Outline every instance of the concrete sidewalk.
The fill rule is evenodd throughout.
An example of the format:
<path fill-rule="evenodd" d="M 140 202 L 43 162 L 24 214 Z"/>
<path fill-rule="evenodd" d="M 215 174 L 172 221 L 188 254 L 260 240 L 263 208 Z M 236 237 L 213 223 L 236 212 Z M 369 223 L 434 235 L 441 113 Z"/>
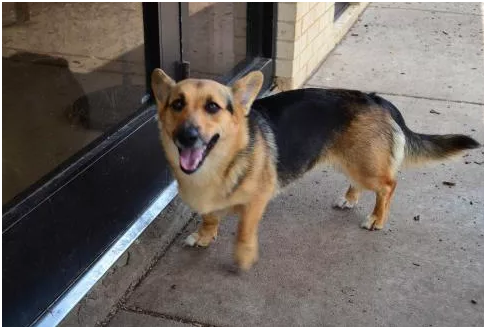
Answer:
<path fill-rule="evenodd" d="M 250 272 L 238 275 L 231 271 L 233 243 L 236 226 L 236 218 L 228 218 L 222 225 L 218 239 L 208 250 L 183 247 L 183 239 L 198 226 L 199 217 L 189 223 L 164 252 L 159 254 L 137 281 L 129 286 L 112 285 L 126 292 L 101 324 L 113 326 L 184 326 L 197 325 L 244 326 L 482 326 L 484 294 L 483 252 L 484 244 L 483 148 L 469 152 L 459 160 L 429 168 L 415 169 L 401 172 L 388 223 L 383 231 L 370 232 L 359 228 L 360 220 L 372 211 L 374 198 L 371 192 L 365 193 L 357 208 L 349 211 L 333 210 L 331 205 L 347 188 L 345 177 L 329 169 L 312 172 L 270 204 L 260 227 L 260 261 Z M 414 131 L 426 133 L 466 133 L 483 143 L 483 40 L 481 4 L 452 3 L 406 4 L 370 4 L 356 24 L 305 86 L 336 87 L 375 91 L 393 102 L 402 112 L 409 127 Z M 86 324 L 82 317 L 94 317 L 85 304 L 102 305 L 102 299 L 85 302 L 63 325 Z M 454 182 L 455 186 L 447 186 L 442 182 Z"/>

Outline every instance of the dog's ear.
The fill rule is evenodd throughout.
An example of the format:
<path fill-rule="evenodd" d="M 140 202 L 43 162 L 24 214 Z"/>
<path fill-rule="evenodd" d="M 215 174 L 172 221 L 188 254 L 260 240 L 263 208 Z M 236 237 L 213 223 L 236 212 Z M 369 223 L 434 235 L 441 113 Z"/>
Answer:
<path fill-rule="evenodd" d="M 152 90 L 157 101 L 161 104 L 164 105 L 170 93 L 171 88 L 175 85 L 175 81 L 168 76 L 164 71 L 157 67 L 153 72 L 151 76 L 151 84 Z"/>
<path fill-rule="evenodd" d="M 235 103 L 239 107 L 243 109 L 245 116 L 250 112 L 251 106 L 253 102 L 257 96 L 262 86 L 263 82 L 263 74 L 259 71 L 253 71 L 234 83 L 232 87 L 233 99 Z"/>

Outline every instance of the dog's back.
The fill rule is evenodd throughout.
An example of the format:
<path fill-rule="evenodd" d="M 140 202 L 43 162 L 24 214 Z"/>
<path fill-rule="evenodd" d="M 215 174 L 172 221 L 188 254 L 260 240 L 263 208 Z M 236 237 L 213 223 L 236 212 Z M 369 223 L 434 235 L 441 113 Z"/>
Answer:
<path fill-rule="evenodd" d="M 397 170 L 403 160 L 415 162 L 438 159 L 452 155 L 464 149 L 478 147 L 477 142 L 464 135 L 426 135 L 414 133 L 407 127 L 401 114 L 393 104 L 373 93 L 369 94 L 353 90 L 309 88 L 284 92 L 254 101 L 252 109 L 262 115 L 274 134 L 278 156 L 277 166 L 280 184 L 285 185 L 304 174 L 320 162 L 329 162 L 345 166 L 351 162 L 372 161 L 365 166 L 355 175 L 370 174 L 364 167 L 371 168 L 382 166 L 377 162 L 387 162 L 393 171 Z"/>

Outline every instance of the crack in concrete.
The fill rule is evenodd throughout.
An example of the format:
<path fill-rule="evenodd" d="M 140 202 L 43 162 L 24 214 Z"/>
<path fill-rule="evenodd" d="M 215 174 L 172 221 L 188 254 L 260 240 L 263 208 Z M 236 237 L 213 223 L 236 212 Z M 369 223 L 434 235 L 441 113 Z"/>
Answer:
<path fill-rule="evenodd" d="M 128 308 L 130 307 L 123 306 L 122 310 L 133 313 L 138 314 L 150 316 L 178 322 L 200 327 L 215 327 L 216 325 L 205 323 L 200 322 L 195 320 L 184 318 L 182 318 L 178 316 L 174 316 L 166 314 L 156 312 L 142 309 L 138 307 Z"/>
<path fill-rule="evenodd" d="M 370 8 L 385 9 L 389 9 L 408 10 L 421 11 L 426 12 L 441 13 L 452 14 L 470 16 L 484 16 L 481 14 L 469 13 L 457 12 L 440 10 L 428 9 L 409 8 L 399 7 L 384 7 L 375 5 L 371 5 Z"/>
<path fill-rule="evenodd" d="M 440 98 L 413 95 L 403 94 L 388 92 L 382 92 L 374 90 L 373 91 L 361 90 L 361 91 L 365 93 L 369 93 L 374 92 L 381 95 L 385 95 L 405 97 L 412 98 L 428 100 L 439 101 L 468 104 L 473 105 L 477 105 L 484 106 L 484 103 L 476 102 L 473 101 L 455 100 Z M 312 87 L 310 88 L 332 89 L 337 88 L 335 87 L 325 86 L 313 84 L 307 84 L 302 88 Z"/>
<path fill-rule="evenodd" d="M 198 214 L 193 213 L 191 217 L 178 233 L 176 233 L 171 241 L 162 249 L 160 253 L 156 254 L 152 259 L 148 266 L 146 271 L 133 283 L 127 288 L 125 292 L 114 305 L 110 312 L 106 316 L 103 320 L 98 322 L 96 326 L 108 326 L 111 320 L 112 320 L 119 310 L 123 310 L 127 308 L 126 303 L 133 293 L 141 284 L 145 279 L 152 271 L 179 238 L 180 236 L 196 218 Z"/>

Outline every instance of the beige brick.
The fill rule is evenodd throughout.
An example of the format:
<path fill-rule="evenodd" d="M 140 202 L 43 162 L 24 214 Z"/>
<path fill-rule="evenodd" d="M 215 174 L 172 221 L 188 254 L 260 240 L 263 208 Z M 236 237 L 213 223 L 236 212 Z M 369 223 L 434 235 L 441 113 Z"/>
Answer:
<path fill-rule="evenodd" d="M 297 3 L 296 4 L 297 15 L 297 19 L 301 18 L 308 12 L 309 4 L 308 2 L 299 2 Z"/>
<path fill-rule="evenodd" d="M 302 36 L 296 40 L 294 44 L 294 58 L 298 56 L 301 52 L 302 50 L 305 46 L 304 44 L 306 40 L 305 37 Z"/>
<path fill-rule="evenodd" d="M 299 69 L 300 71 L 301 65 L 302 56 L 299 56 L 294 59 L 294 74 L 298 74 L 297 73 Z"/>
<path fill-rule="evenodd" d="M 305 13 L 303 9 L 303 6 L 301 2 L 297 2 L 299 3 L 296 3 L 296 19 L 298 20 L 302 18 Z"/>
<path fill-rule="evenodd" d="M 312 12 L 309 12 L 305 14 L 302 19 L 302 33 L 303 35 L 312 24 L 313 23 L 312 18 Z"/>
<path fill-rule="evenodd" d="M 283 77 L 292 77 L 294 72 L 294 63 L 292 60 L 278 59 L 277 58 L 275 65 L 275 72 L 276 76 Z"/>
<path fill-rule="evenodd" d="M 298 19 L 295 23 L 295 38 L 298 39 L 302 34 L 302 19 Z"/>
<path fill-rule="evenodd" d="M 294 49 L 295 43 L 290 41 L 277 41 L 276 44 L 276 57 L 280 59 L 294 59 L 296 54 L 295 53 Z"/>
<path fill-rule="evenodd" d="M 311 18 L 313 22 L 317 19 L 320 13 L 319 14 L 318 7 L 318 3 L 316 3 L 313 8 L 310 9 L 311 15 L 312 13 Z"/>
<path fill-rule="evenodd" d="M 320 5 L 319 10 L 319 14 L 320 16 L 326 12 L 330 6 L 329 5 L 330 3 L 325 2 L 321 2 Z"/>
<path fill-rule="evenodd" d="M 324 2 L 325 8 L 324 6 L 324 11 L 326 11 L 330 9 L 332 9 L 334 14 L 334 9 L 335 3 L 333 2 Z"/>
<path fill-rule="evenodd" d="M 308 32 L 307 39 L 311 41 L 315 39 L 319 32 L 319 22 L 317 21 L 315 21 L 313 25 L 310 26 L 307 32 L 307 34 Z M 308 42 L 309 44 L 309 41 Z"/>
<path fill-rule="evenodd" d="M 307 64 L 306 64 L 302 66 L 299 72 L 298 76 L 301 78 L 305 77 L 307 74 Z"/>
<path fill-rule="evenodd" d="M 341 19 L 334 23 L 334 3 L 318 3 L 301 2 L 297 3 L 279 3 L 279 16 L 277 26 L 277 34 L 276 75 L 279 87 L 293 89 L 301 86 L 331 51 L 342 36 L 356 20 L 358 14 L 366 7 L 367 3 L 360 3 L 356 5 L 352 5 Z M 360 10 L 351 10 L 355 6 Z"/>
<path fill-rule="evenodd" d="M 312 56 L 316 55 L 318 53 L 319 49 L 319 39 L 320 39 L 318 35 L 316 35 L 314 39 L 309 43 L 311 48 Z"/>
<path fill-rule="evenodd" d="M 300 63 L 299 67 L 301 67 L 301 68 L 308 63 L 310 58 L 312 55 L 312 46 L 309 45 L 301 52 L 300 57 Z"/>
<path fill-rule="evenodd" d="M 295 25 L 294 23 L 282 22 L 277 22 L 277 40 L 284 40 L 291 41 L 295 40 L 296 31 L 295 30 Z"/>
<path fill-rule="evenodd" d="M 333 11 L 329 11 L 328 9 L 319 19 L 319 30 L 324 30 L 328 28 L 333 28 L 334 26 L 334 15 Z"/>
<path fill-rule="evenodd" d="M 299 43 L 299 47 L 298 54 L 299 54 L 306 48 L 307 44 L 307 33 L 304 33 L 299 39 L 300 45 Z"/>
<path fill-rule="evenodd" d="M 297 11 L 297 3 L 293 2 L 281 2 L 279 3 L 278 4 L 278 21 L 288 21 L 292 22 L 296 21 Z"/>
<path fill-rule="evenodd" d="M 316 68 L 317 64 L 317 56 L 314 54 L 309 60 L 308 66 L 309 74 Z"/>

